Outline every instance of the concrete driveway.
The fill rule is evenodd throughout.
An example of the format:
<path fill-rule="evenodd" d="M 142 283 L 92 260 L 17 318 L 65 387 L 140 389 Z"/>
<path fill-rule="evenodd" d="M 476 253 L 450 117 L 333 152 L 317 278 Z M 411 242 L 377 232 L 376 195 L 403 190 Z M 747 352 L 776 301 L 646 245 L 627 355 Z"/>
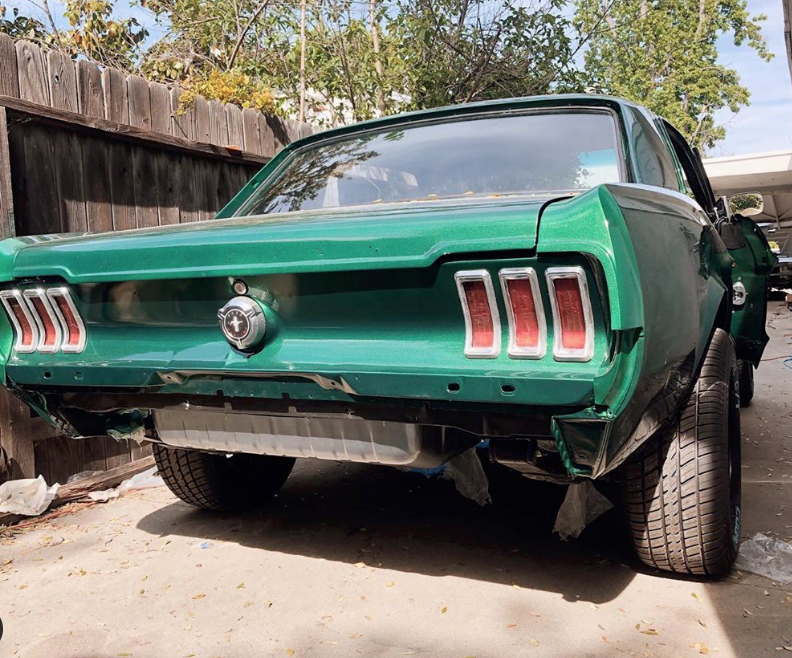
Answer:
<path fill-rule="evenodd" d="M 560 487 L 526 481 L 517 476 L 493 489 L 494 505 L 483 509 L 457 495 L 451 483 L 391 469 L 306 461 L 299 464 L 277 501 L 263 512 L 241 516 L 217 516 L 194 511 L 163 488 L 134 492 L 109 503 L 90 506 L 27 530 L 0 536 L 0 616 L 4 625 L 0 656 L 180 658 L 406 656 L 495 658 L 533 656 L 585 657 L 783 656 L 792 650 L 792 589 L 757 576 L 737 573 L 719 583 L 672 577 L 641 568 L 632 555 L 619 512 L 613 510 L 589 527 L 578 541 L 563 544 L 550 533 L 564 491 Z M 792 542 L 792 372 L 782 358 L 792 354 L 792 315 L 780 304 L 773 304 L 768 322 L 772 341 L 757 377 L 755 404 L 744 412 L 743 537 L 762 531 Z"/>

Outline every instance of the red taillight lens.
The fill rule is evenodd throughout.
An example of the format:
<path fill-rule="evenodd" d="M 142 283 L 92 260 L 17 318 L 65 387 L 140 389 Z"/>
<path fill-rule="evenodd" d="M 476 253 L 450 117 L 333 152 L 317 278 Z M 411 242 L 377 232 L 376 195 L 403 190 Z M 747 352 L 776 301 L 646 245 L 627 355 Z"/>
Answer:
<path fill-rule="evenodd" d="M 470 281 L 463 283 L 463 287 L 472 327 L 472 347 L 488 347 L 492 345 L 494 336 L 493 321 L 486 290 L 483 281 Z"/>
<path fill-rule="evenodd" d="M 60 351 L 67 352 L 80 352 L 84 349 L 86 338 L 85 327 L 71 297 L 69 290 L 64 287 L 48 288 L 29 288 L 23 292 L 19 290 L 0 290 L 0 299 L 14 327 L 15 337 L 14 350 L 18 352 L 33 352 L 52 353 Z"/>
<path fill-rule="evenodd" d="M 512 268 L 501 270 L 499 274 L 502 289 L 508 313 L 510 338 L 508 352 L 510 356 L 520 358 L 541 358 L 545 354 L 546 332 L 544 314 L 535 271 L 531 268 Z"/>
<path fill-rule="evenodd" d="M 579 350 L 585 348 L 586 338 L 586 328 L 583 309 L 583 304 L 577 280 L 569 278 L 556 279 L 555 286 L 555 294 L 561 328 L 561 346 L 566 349 Z"/>
<path fill-rule="evenodd" d="M 23 293 L 23 297 L 28 301 L 30 311 L 38 325 L 39 335 L 38 350 L 42 352 L 56 352 L 61 346 L 62 330 L 59 322 L 43 290 L 28 290 Z"/>
<path fill-rule="evenodd" d="M 0 298 L 11 320 L 15 330 L 16 336 L 14 349 L 18 352 L 32 352 L 36 350 L 38 339 L 38 332 L 33 318 L 27 308 L 21 295 L 18 291 L 3 291 Z"/>
<path fill-rule="evenodd" d="M 465 355 L 469 357 L 496 357 L 500 351 L 500 323 L 489 273 L 483 270 L 464 272 L 457 272 L 456 277 L 457 285 L 465 319 L 466 331 Z"/>
<path fill-rule="evenodd" d="M 585 274 L 582 268 L 549 268 L 546 273 L 550 288 L 554 317 L 554 357 L 559 360 L 589 361 L 593 354 L 593 342 L 594 334 L 593 319 Z"/>
<path fill-rule="evenodd" d="M 55 288 L 48 290 L 47 294 L 54 305 L 62 325 L 64 334 L 61 348 L 63 352 L 81 352 L 84 346 L 86 334 L 84 325 L 67 289 L 63 288 Z"/>

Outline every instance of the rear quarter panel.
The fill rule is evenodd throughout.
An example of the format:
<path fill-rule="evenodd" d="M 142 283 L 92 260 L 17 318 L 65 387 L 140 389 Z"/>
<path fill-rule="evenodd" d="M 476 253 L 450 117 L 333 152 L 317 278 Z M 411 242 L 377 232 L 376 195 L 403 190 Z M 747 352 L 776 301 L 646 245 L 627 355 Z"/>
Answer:
<path fill-rule="evenodd" d="M 725 298 L 731 261 L 713 225 L 695 202 L 679 193 L 654 187 L 631 184 L 607 184 L 573 202 L 551 206 L 541 220 L 538 244 L 539 254 L 569 250 L 589 253 L 600 265 L 614 338 L 611 363 L 604 365 L 595 387 L 597 404 L 607 408 L 556 418 L 557 437 L 568 451 L 573 470 L 596 476 L 615 468 L 644 443 L 674 413 L 697 371 Z"/>

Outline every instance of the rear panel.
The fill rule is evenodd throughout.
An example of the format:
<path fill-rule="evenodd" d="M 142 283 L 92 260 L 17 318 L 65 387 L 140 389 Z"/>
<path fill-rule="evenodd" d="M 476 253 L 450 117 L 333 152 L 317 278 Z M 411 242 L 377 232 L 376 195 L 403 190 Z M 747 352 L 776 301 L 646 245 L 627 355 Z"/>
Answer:
<path fill-rule="evenodd" d="M 269 324 L 261 350 L 246 354 L 231 347 L 219 329 L 217 312 L 235 294 L 231 277 L 72 285 L 68 289 L 85 327 L 86 344 L 80 353 L 13 352 L 6 369 L 9 379 L 22 386 L 103 387 L 129 386 L 230 395 L 291 396 L 334 400 L 348 396 L 409 398 L 557 406 L 590 404 L 593 399 L 592 381 L 608 355 L 609 340 L 597 283 L 587 260 L 572 255 L 551 258 L 445 261 L 423 269 L 379 271 L 284 274 L 244 278 L 251 294 L 262 301 Z M 559 352 L 555 325 L 562 322 L 548 290 L 548 272 L 573 272 L 584 287 L 592 331 L 583 355 L 570 357 Z M 490 280 L 498 349 L 485 355 L 466 354 L 466 323 L 457 274 L 481 272 Z M 537 317 L 541 322 L 541 349 L 527 356 L 511 348 L 517 328 L 506 305 L 499 272 L 530 271 L 537 295 Z M 22 291 L 59 286 L 61 282 L 37 281 L 7 289 Z"/>

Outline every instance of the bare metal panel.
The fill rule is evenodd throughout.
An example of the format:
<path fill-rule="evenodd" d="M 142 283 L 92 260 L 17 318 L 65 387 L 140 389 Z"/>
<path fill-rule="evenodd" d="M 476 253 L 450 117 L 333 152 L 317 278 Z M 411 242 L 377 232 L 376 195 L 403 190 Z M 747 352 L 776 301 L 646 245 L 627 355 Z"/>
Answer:
<path fill-rule="evenodd" d="M 154 422 L 161 441 L 169 446 L 234 453 L 238 452 L 279 456 L 302 457 L 393 465 L 410 465 L 420 460 L 422 444 L 421 425 L 383 421 L 372 421 L 347 417 L 302 417 L 270 416 L 190 410 L 154 410 Z"/>

